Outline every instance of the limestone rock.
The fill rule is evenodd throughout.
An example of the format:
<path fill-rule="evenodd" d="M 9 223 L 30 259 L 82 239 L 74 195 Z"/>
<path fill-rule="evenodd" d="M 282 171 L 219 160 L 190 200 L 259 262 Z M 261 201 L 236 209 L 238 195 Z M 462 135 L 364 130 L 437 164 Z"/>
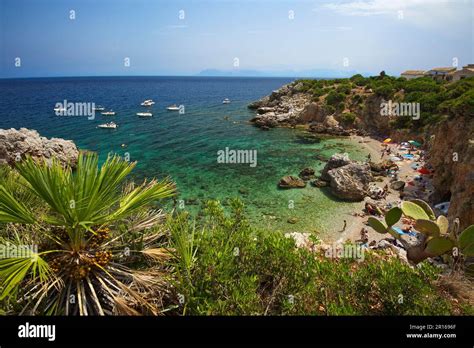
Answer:
<path fill-rule="evenodd" d="M 347 153 L 337 153 L 332 156 L 326 164 L 321 173 L 321 179 L 326 181 L 330 181 L 330 177 L 328 175 L 328 171 L 332 170 L 332 169 L 341 167 L 351 163 L 351 161 Z"/>
<path fill-rule="evenodd" d="M 314 178 L 315 172 L 315 170 L 311 168 L 305 168 L 299 173 L 299 177 L 304 180 L 307 181 L 313 178 Z"/>
<path fill-rule="evenodd" d="M 74 167 L 77 163 L 79 152 L 75 144 L 71 141 L 58 138 L 53 138 L 49 139 L 40 136 L 36 130 L 31 130 L 24 128 L 17 129 L 0 129 L 0 164 L 6 164 L 13 165 L 17 161 L 23 159 L 28 155 L 37 159 L 44 159 L 48 162 L 54 158 L 58 159 L 61 163 Z"/>
<path fill-rule="evenodd" d="M 337 197 L 341 199 L 353 201 L 362 201 L 367 193 L 369 183 L 374 180 L 370 170 L 370 166 L 367 164 L 351 163 L 341 167 L 329 170 L 327 173 L 330 179 L 330 185 L 332 193 Z"/>
<path fill-rule="evenodd" d="M 281 188 L 289 189 L 290 188 L 304 188 L 306 185 L 305 181 L 297 177 L 293 176 L 286 176 L 279 180 L 278 186 Z"/>

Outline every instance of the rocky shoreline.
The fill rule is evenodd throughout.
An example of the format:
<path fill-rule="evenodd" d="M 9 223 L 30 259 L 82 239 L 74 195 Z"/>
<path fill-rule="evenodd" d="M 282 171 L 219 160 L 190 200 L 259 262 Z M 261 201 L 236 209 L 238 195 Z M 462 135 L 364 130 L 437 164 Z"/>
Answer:
<path fill-rule="evenodd" d="M 335 115 L 325 108 L 321 102 L 314 101 L 311 96 L 303 91 L 303 83 L 293 82 L 280 88 L 269 95 L 248 105 L 248 108 L 256 111 L 257 115 L 251 119 L 252 123 L 263 130 L 268 130 L 275 127 L 294 127 L 298 125 L 308 125 L 310 132 L 324 134 L 340 136 L 357 135 L 365 135 L 368 133 L 362 128 L 348 126 L 346 122 Z M 366 94 L 362 89 L 360 92 Z"/>
<path fill-rule="evenodd" d="M 249 109 L 255 110 L 256 115 L 250 120 L 255 126 L 267 131 L 276 127 L 306 127 L 308 132 L 333 136 L 369 136 L 379 141 L 389 137 L 396 142 L 412 139 L 424 144 L 423 149 L 426 154 L 426 160 L 435 173 L 433 182 L 434 188 L 433 192 L 427 200 L 432 204 L 449 201 L 448 219 L 452 221 L 456 218 L 461 219 L 461 229 L 474 223 L 474 176 L 472 172 L 474 165 L 474 118 L 470 116 L 468 111 L 455 114 L 445 121 L 435 124 L 421 132 L 394 129 L 390 124 L 393 117 L 381 116 L 380 107 L 383 98 L 375 93 L 370 88 L 354 85 L 346 93 L 345 99 L 336 109 L 329 107 L 325 101 L 329 94 L 316 97 L 306 90 L 302 81 L 295 81 L 248 105 Z M 340 175 L 339 179 L 333 178 L 332 191 L 337 198 L 361 200 L 361 188 L 347 191 L 338 189 L 341 185 L 335 182 L 348 182 L 342 178 L 359 177 L 370 171 L 354 163 L 349 170 L 340 170 L 332 175 Z M 316 187 L 327 186 L 328 181 L 319 180 L 312 183 Z M 335 87 L 326 87 L 337 89 L 337 82 Z M 367 177 L 363 182 L 370 181 Z"/>

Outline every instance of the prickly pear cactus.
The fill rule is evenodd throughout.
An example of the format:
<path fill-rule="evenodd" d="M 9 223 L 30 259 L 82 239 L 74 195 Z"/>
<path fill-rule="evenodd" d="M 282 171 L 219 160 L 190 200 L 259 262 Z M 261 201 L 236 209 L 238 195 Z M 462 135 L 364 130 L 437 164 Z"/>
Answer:
<path fill-rule="evenodd" d="M 457 247 L 460 252 L 465 256 L 474 256 L 474 225 L 469 226 L 458 236 L 457 230 L 459 225 L 456 221 L 450 231 L 448 219 L 441 215 L 437 218 L 429 204 L 421 200 L 403 201 L 400 208 L 396 207 L 391 209 L 386 213 L 384 221 L 379 220 L 373 217 L 369 217 L 368 223 L 376 232 L 384 234 L 389 233 L 407 247 L 407 253 L 408 257 L 412 262 L 417 263 L 429 257 L 439 256 L 448 253 L 452 253 L 453 248 Z M 409 246 L 392 227 L 399 221 L 402 215 L 415 221 L 415 230 L 423 235 L 421 245 L 415 246 Z"/>

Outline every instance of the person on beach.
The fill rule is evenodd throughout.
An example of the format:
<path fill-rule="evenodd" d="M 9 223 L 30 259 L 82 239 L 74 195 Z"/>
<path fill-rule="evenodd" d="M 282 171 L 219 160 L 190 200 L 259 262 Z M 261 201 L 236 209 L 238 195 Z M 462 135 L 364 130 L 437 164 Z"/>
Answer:
<path fill-rule="evenodd" d="M 341 232 L 345 231 L 345 230 L 347 226 L 347 222 L 348 221 L 344 220 L 344 224 L 342 229 Z"/>
<path fill-rule="evenodd" d="M 369 153 L 367 157 L 368 162 L 372 161 L 371 160 L 371 154 Z"/>

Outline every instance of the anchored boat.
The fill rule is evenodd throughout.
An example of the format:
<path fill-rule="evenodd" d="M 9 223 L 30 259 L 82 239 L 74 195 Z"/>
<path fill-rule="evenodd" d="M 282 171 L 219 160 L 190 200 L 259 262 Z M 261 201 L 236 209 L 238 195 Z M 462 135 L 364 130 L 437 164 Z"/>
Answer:
<path fill-rule="evenodd" d="M 152 113 L 148 112 L 142 112 L 135 114 L 140 117 L 152 117 L 153 115 Z"/>
<path fill-rule="evenodd" d="M 98 128 L 109 129 L 115 129 L 119 126 L 113 122 L 108 122 L 110 123 L 101 124 L 97 126 Z"/>
<path fill-rule="evenodd" d="M 150 100 L 146 100 L 141 103 L 141 106 L 151 106 L 156 103 L 153 100 L 149 99 Z"/>
<path fill-rule="evenodd" d="M 172 105 L 168 107 L 167 106 L 167 110 L 172 111 L 178 111 L 181 109 L 175 104 Z"/>

